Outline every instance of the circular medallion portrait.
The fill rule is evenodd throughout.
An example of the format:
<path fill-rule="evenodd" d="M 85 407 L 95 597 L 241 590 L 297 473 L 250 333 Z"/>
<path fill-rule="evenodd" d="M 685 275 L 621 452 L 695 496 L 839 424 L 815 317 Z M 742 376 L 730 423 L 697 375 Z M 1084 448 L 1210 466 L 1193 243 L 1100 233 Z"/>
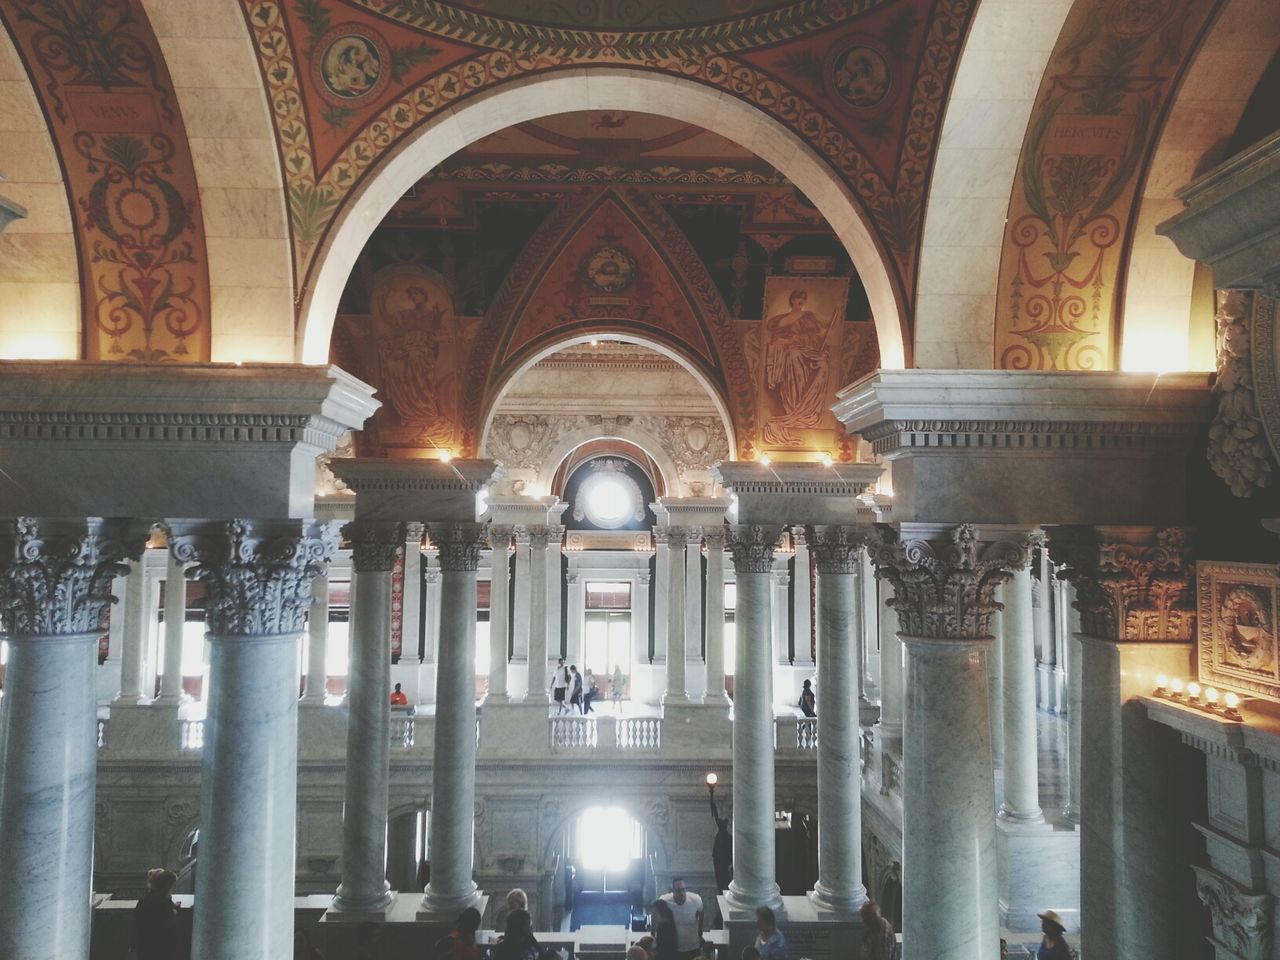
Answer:
<path fill-rule="evenodd" d="M 617 247 L 607 245 L 594 249 L 585 259 L 582 268 L 583 275 L 594 288 L 603 293 L 618 293 L 628 288 L 635 279 L 636 265 L 634 258 L 624 250 Z"/>
<path fill-rule="evenodd" d="M 890 89 L 891 79 L 888 65 L 884 57 L 871 47 L 861 44 L 853 44 L 839 52 L 832 62 L 830 70 L 830 83 L 839 97 L 852 106 L 865 109 L 877 106 L 884 100 Z"/>
<path fill-rule="evenodd" d="M 340 105 L 353 104 L 379 93 L 387 85 L 389 78 L 389 50 L 384 39 L 373 30 L 361 24 L 343 24 L 334 28 L 324 35 L 316 45 L 316 56 L 313 62 L 318 87 L 323 96 L 332 103 Z"/>

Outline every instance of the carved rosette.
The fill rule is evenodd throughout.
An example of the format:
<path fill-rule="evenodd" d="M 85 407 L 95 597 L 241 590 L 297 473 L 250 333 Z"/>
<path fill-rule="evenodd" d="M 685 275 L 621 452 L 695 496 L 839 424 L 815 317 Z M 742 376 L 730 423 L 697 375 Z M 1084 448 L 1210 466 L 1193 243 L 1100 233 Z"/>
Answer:
<path fill-rule="evenodd" d="M 481 549 L 487 542 L 488 534 L 485 523 L 443 523 L 430 525 L 431 537 L 439 552 L 439 564 L 442 571 L 449 572 L 475 571 L 478 567 Z"/>
<path fill-rule="evenodd" d="M 1254 294 L 1250 291 L 1220 291 L 1216 317 L 1217 345 L 1217 373 L 1213 389 L 1217 399 L 1217 408 L 1209 431 L 1207 457 L 1212 470 L 1226 482 L 1236 497 L 1248 497 L 1271 483 L 1273 466 L 1265 428 L 1259 409 L 1259 396 L 1255 386 L 1253 350 Z"/>
<path fill-rule="evenodd" d="M 174 521 L 166 524 L 172 556 L 187 566 L 187 578 L 204 583 L 208 589 L 207 630 L 214 637 L 269 636 L 301 632 L 311 598 L 311 580 L 323 572 L 338 543 L 337 524 L 312 520 L 257 520 L 238 519 L 226 521 Z"/>
<path fill-rule="evenodd" d="M 358 573 L 389 572 L 393 569 L 397 549 L 405 543 L 407 535 L 405 523 L 357 520 L 342 527 L 342 534 L 351 544 L 353 570 Z"/>
<path fill-rule="evenodd" d="M 867 546 L 878 577 L 890 581 L 896 594 L 890 603 L 897 613 L 902 634 L 919 638 L 969 640 L 991 640 L 991 617 L 1004 606 L 994 599 L 997 587 L 1011 579 L 1015 571 L 1027 566 L 1031 547 L 1028 538 L 981 542 L 973 525 L 965 524 L 952 528 L 946 540 L 900 539 L 897 531 L 888 526 L 879 526 L 879 538 Z"/>
<path fill-rule="evenodd" d="M 728 547 L 732 555 L 735 572 L 741 573 L 768 573 L 772 571 L 773 559 L 780 535 L 780 525 L 733 524 L 726 527 Z"/>
<path fill-rule="evenodd" d="M 1194 865 L 1197 895 L 1210 910 L 1214 941 L 1242 960 L 1265 960 L 1272 956 L 1274 898 L 1269 894 L 1250 894 L 1233 881 L 1207 868 Z"/>
<path fill-rule="evenodd" d="M 1082 632 L 1091 636 L 1123 642 L 1192 642 L 1195 632 L 1194 569 L 1185 528 L 1143 529 L 1127 528 L 1120 532 L 1124 540 L 1093 527 L 1065 526 L 1050 529 L 1049 548 L 1053 561 L 1065 567 L 1060 575 L 1074 585 Z"/>
<path fill-rule="evenodd" d="M 865 528 L 846 525 L 819 525 L 808 528 L 807 538 L 818 572 L 823 575 L 853 574 L 858 571 L 858 552 L 873 539 L 873 533 Z"/>
<path fill-rule="evenodd" d="M 0 600 L 5 628 L 17 636 L 67 636 L 101 632 L 106 611 L 114 599 L 110 593 L 112 579 L 128 572 L 123 560 L 140 558 L 148 536 L 149 524 L 134 521 L 94 518 L 80 520 L 21 517 L 0 524 Z"/>

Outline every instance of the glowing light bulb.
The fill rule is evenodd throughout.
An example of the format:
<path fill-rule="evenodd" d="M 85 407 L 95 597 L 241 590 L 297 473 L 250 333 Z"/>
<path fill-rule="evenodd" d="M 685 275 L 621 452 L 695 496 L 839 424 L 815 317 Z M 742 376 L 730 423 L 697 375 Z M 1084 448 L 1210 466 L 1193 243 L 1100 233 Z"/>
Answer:
<path fill-rule="evenodd" d="M 1168 679 L 1165 675 L 1161 674 L 1156 677 L 1155 681 L 1157 690 L 1164 690 L 1168 685 Z"/>
<path fill-rule="evenodd" d="M 1175 678 L 1170 681 L 1170 688 L 1173 693 L 1180 694 L 1184 691 L 1184 684 L 1182 680 L 1178 678 Z"/>
<path fill-rule="evenodd" d="M 1192 700 L 1198 699 L 1201 691 L 1201 687 L 1198 683 L 1193 681 L 1188 683 L 1186 688 L 1189 696 Z"/>
<path fill-rule="evenodd" d="M 705 781 L 708 787 L 712 787 L 716 786 L 718 782 L 718 778 L 717 774 L 713 772 L 709 772 L 706 776 Z"/>
<path fill-rule="evenodd" d="M 823 453 L 820 457 L 820 461 L 824 467 L 830 467 L 833 465 L 834 461 L 831 455 L 827 453 Z"/>
<path fill-rule="evenodd" d="M 1234 710 L 1239 706 L 1239 698 L 1235 693 L 1227 692 L 1224 696 L 1224 703 L 1227 709 Z"/>
<path fill-rule="evenodd" d="M 1211 705 L 1218 703 L 1219 698 L 1219 691 L 1215 688 L 1209 687 L 1205 689 L 1205 702 Z"/>
<path fill-rule="evenodd" d="M 441 462 L 448 463 L 453 459 L 451 452 L 443 449 L 439 451 L 439 459 Z"/>
<path fill-rule="evenodd" d="M 766 467 L 770 465 L 771 461 L 768 455 L 760 455 L 759 462 Z"/>

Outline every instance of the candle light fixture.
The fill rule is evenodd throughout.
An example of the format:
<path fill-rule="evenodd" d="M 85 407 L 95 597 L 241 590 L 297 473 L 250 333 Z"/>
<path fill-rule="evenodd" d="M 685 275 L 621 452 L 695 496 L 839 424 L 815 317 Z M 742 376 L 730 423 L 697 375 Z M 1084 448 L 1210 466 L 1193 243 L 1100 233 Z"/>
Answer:
<path fill-rule="evenodd" d="M 1184 681 L 1178 677 L 1170 678 L 1160 675 L 1155 678 L 1155 689 L 1153 695 L 1158 698 L 1171 700 L 1204 712 L 1229 720 L 1240 722 L 1244 719 L 1239 711 L 1240 697 L 1235 693 L 1228 691 L 1221 691 L 1214 687 L 1203 687 L 1196 681 Z"/>

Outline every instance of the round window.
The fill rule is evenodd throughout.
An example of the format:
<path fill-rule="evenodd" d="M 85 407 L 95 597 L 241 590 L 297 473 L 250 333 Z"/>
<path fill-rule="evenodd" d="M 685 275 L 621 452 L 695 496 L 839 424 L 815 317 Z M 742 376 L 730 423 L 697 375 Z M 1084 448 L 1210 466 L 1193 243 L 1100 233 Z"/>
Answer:
<path fill-rule="evenodd" d="M 643 498 L 639 487 L 635 481 L 615 466 L 607 466 L 595 471 L 583 481 L 578 491 L 574 514 L 576 519 L 586 519 L 594 526 L 604 529 L 618 529 L 634 521 L 642 520 L 644 516 Z"/>

